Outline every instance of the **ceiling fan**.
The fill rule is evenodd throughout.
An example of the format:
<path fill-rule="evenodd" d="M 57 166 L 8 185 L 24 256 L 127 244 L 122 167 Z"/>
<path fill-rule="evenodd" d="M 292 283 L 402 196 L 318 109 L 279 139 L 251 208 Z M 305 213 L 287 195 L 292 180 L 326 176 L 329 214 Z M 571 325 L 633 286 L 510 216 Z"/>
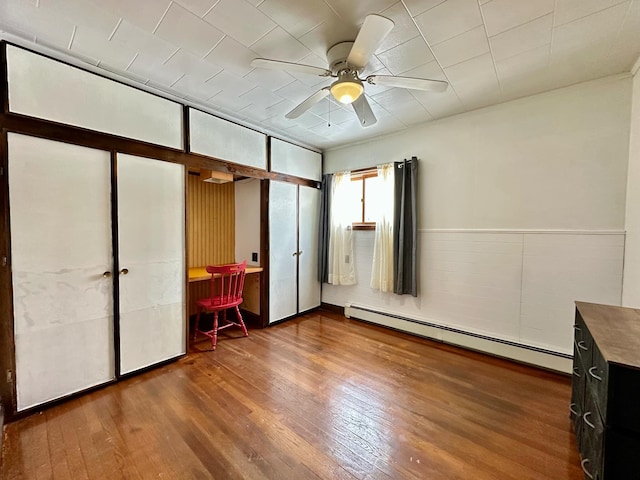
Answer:
<path fill-rule="evenodd" d="M 298 117 L 330 94 L 338 101 L 344 104 L 351 104 L 362 126 L 366 127 L 375 124 L 377 120 L 365 96 L 364 91 L 364 83 L 368 84 L 438 92 L 444 92 L 449 84 L 444 81 L 400 76 L 378 75 L 370 75 L 365 78 L 358 77 L 365 68 L 370 58 L 379 47 L 394 26 L 394 22 L 387 18 L 370 13 L 366 18 L 355 40 L 341 42 L 331 47 L 327 52 L 327 59 L 329 63 L 329 69 L 308 65 L 261 58 L 254 59 L 250 64 L 254 67 L 281 70 L 321 76 L 338 78 L 329 86 L 323 87 L 286 114 L 286 118 L 293 119 Z"/>

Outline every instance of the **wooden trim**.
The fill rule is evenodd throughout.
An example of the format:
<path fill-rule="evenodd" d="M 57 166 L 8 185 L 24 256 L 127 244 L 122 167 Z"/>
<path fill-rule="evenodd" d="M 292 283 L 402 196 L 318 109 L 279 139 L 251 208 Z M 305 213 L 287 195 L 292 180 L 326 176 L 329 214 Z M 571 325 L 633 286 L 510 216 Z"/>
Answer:
<path fill-rule="evenodd" d="M 296 312 L 300 313 L 300 247 L 300 189 L 299 185 L 296 189 L 296 218 L 295 216 L 296 224 L 296 289 Z"/>
<path fill-rule="evenodd" d="M 112 239 L 112 246 L 113 264 L 112 269 L 113 319 L 114 363 L 114 374 L 116 379 L 120 378 L 121 355 L 120 346 L 120 314 L 119 291 L 119 250 L 118 207 L 118 184 L 117 180 L 118 164 L 117 152 L 111 150 L 111 217 Z"/>
<path fill-rule="evenodd" d="M 10 228 L 9 182 L 8 159 L 8 132 L 3 128 L 0 138 L 0 167 L 2 171 L 0 178 L 0 210 L 2 214 L 0 225 L 0 292 L 0 349 L 0 400 L 4 406 L 6 419 L 10 421 L 15 413 L 16 409 L 15 364 L 15 343 L 13 325 L 13 306 L 11 264 L 11 239 L 9 234 Z"/>
<path fill-rule="evenodd" d="M 183 259 L 184 270 L 183 287 L 184 296 L 183 297 L 183 313 L 185 321 L 184 327 L 185 331 L 185 352 L 189 352 L 190 330 L 190 318 L 189 313 L 190 300 L 191 302 L 188 275 L 188 264 L 187 264 L 190 252 L 190 248 L 188 244 L 188 231 L 190 218 L 188 210 L 188 181 L 191 172 L 185 166 L 184 171 L 184 179 L 183 206 L 184 210 L 183 241 L 184 246 Z"/>
<path fill-rule="evenodd" d="M 191 150 L 190 122 L 190 118 L 189 107 L 183 105 L 183 123 L 182 121 L 183 148 L 185 152 L 190 152 Z"/>
<path fill-rule="evenodd" d="M 260 235 L 260 254 L 261 264 L 264 269 L 260 279 L 260 313 L 262 326 L 265 327 L 269 325 L 269 289 L 270 265 L 269 252 L 270 248 L 269 243 L 269 192 L 270 182 L 262 179 L 260 193 L 260 214 L 261 218 Z"/>
<path fill-rule="evenodd" d="M 183 151 L 104 133 L 27 116 L 13 113 L 0 113 L 0 124 L 9 131 L 20 133 L 46 139 L 109 151 L 113 150 L 123 153 L 154 159 L 183 164 L 189 167 L 206 169 L 227 172 L 242 176 L 256 178 L 265 178 L 319 188 L 319 182 L 289 175 L 270 172 L 199 154 L 189 153 Z"/>
<path fill-rule="evenodd" d="M 324 310 L 329 312 L 336 313 L 342 315 L 344 315 L 344 307 L 323 302 L 321 302 L 320 309 L 320 310 Z"/>
<path fill-rule="evenodd" d="M 360 223 L 353 223 L 352 226 L 352 230 L 362 231 L 369 230 L 375 230 L 376 228 L 376 224 L 372 222 L 364 222 Z"/>
<path fill-rule="evenodd" d="M 313 149 L 305 146 L 300 145 L 292 141 L 283 139 L 273 136 L 270 135 L 269 138 L 274 138 L 285 143 L 287 143 L 294 146 L 305 149 L 314 153 L 318 153 L 318 154 L 322 155 L 322 152 Z"/>
<path fill-rule="evenodd" d="M 8 74 L 7 51 L 7 45 L 5 41 L 0 44 L 0 100 L 2 109 L 0 110 L 3 114 L 9 112 L 9 103 Z"/>

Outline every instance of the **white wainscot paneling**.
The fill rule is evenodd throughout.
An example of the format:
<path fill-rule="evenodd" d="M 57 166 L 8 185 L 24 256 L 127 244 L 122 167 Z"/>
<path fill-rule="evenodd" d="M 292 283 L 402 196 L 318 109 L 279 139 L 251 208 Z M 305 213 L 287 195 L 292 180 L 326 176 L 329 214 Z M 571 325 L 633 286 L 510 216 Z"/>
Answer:
<path fill-rule="evenodd" d="M 521 342 L 567 353 L 572 353 L 573 325 L 576 300 L 614 305 L 620 305 L 624 246 L 624 234 L 597 235 L 573 234 L 526 234 L 524 239 L 521 320 Z"/>
<path fill-rule="evenodd" d="M 576 300 L 620 305 L 624 233 L 580 232 L 572 233 L 513 231 L 419 231 L 419 290 L 417 298 L 381 293 L 369 287 L 375 232 L 356 231 L 354 235 L 354 256 L 358 284 L 351 286 L 323 285 L 322 302 L 343 306 L 348 304 L 460 330 L 565 354 L 572 354 L 572 327 Z"/>
<path fill-rule="evenodd" d="M 19 48 L 8 44 L 7 51 L 9 93 L 9 107 L 11 112 L 22 114 L 160 145 L 179 149 L 183 147 L 182 124 L 182 106 L 177 103 Z"/>
<path fill-rule="evenodd" d="M 273 138 L 271 141 L 271 169 L 272 171 L 310 179 L 318 181 L 321 180 L 322 170 L 322 154 Z"/>
<path fill-rule="evenodd" d="M 418 236 L 420 257 L 418 297 L 381 293 L 369 287 L 373 252 L 374 232 L 356 231 L 354 237 L 354 253 L 358 285 L 346 286 L 323 285 L 323 302 L 339 305 L 351 303 L 415 319 L 509 340 L 517 340 L 519 332 L 517 319 L 519 314 L 522 236 L 510 234 L 420 232 Z"/>
<path fill-rule="evenodd" d="M 190 147 L 191 152 L 209 156 L 239 164 L 266 170 L 266 136 L 258 132 L 200 111 L 189 108 Z"/>

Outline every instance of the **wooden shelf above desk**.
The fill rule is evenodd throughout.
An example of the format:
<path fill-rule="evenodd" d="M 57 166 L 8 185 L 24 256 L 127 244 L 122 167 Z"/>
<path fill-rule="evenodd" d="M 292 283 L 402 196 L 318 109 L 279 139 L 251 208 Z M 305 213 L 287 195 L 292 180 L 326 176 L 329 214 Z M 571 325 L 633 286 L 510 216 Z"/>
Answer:
<path fill-rule="evenodd" d="M 188 269 L 188 283 L 208 280 L 211 278 L 211 274 L 206 271 L 206 267 L 196 267 Z M 260 267 L 248 266 L 246 268 L 246 274 L 250 274 L 262 272 L 264 268 Z"/>

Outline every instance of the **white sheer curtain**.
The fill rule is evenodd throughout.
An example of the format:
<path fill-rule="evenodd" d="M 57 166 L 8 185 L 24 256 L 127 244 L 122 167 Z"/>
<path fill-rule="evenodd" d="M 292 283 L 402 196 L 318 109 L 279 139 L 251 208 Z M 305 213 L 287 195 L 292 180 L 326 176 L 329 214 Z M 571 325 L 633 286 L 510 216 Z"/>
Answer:
<path fill-rule="evenodd" d="M 394 196 L 394 167 L 393 163 L 377 166 L 378 182 L 379 186 L 377 190 L 379 196 L 375 213 L 376 224 L 373 261 L 370 286 L 382 292 L 393 292 L 393 272 L 394 255 L 393 250 Z"/>
<path fill-rule="evenodd" d="M 356 283 L 355 269 L 353 259 L 352 219 L 349 214 L 349 203 L 351 180 L 351 175 L 349 171 L 335 174 L 333 178 L 332 187 L 330 233 L 328 259 L 328 283 L 336 285 L 352 285 Z"/>

